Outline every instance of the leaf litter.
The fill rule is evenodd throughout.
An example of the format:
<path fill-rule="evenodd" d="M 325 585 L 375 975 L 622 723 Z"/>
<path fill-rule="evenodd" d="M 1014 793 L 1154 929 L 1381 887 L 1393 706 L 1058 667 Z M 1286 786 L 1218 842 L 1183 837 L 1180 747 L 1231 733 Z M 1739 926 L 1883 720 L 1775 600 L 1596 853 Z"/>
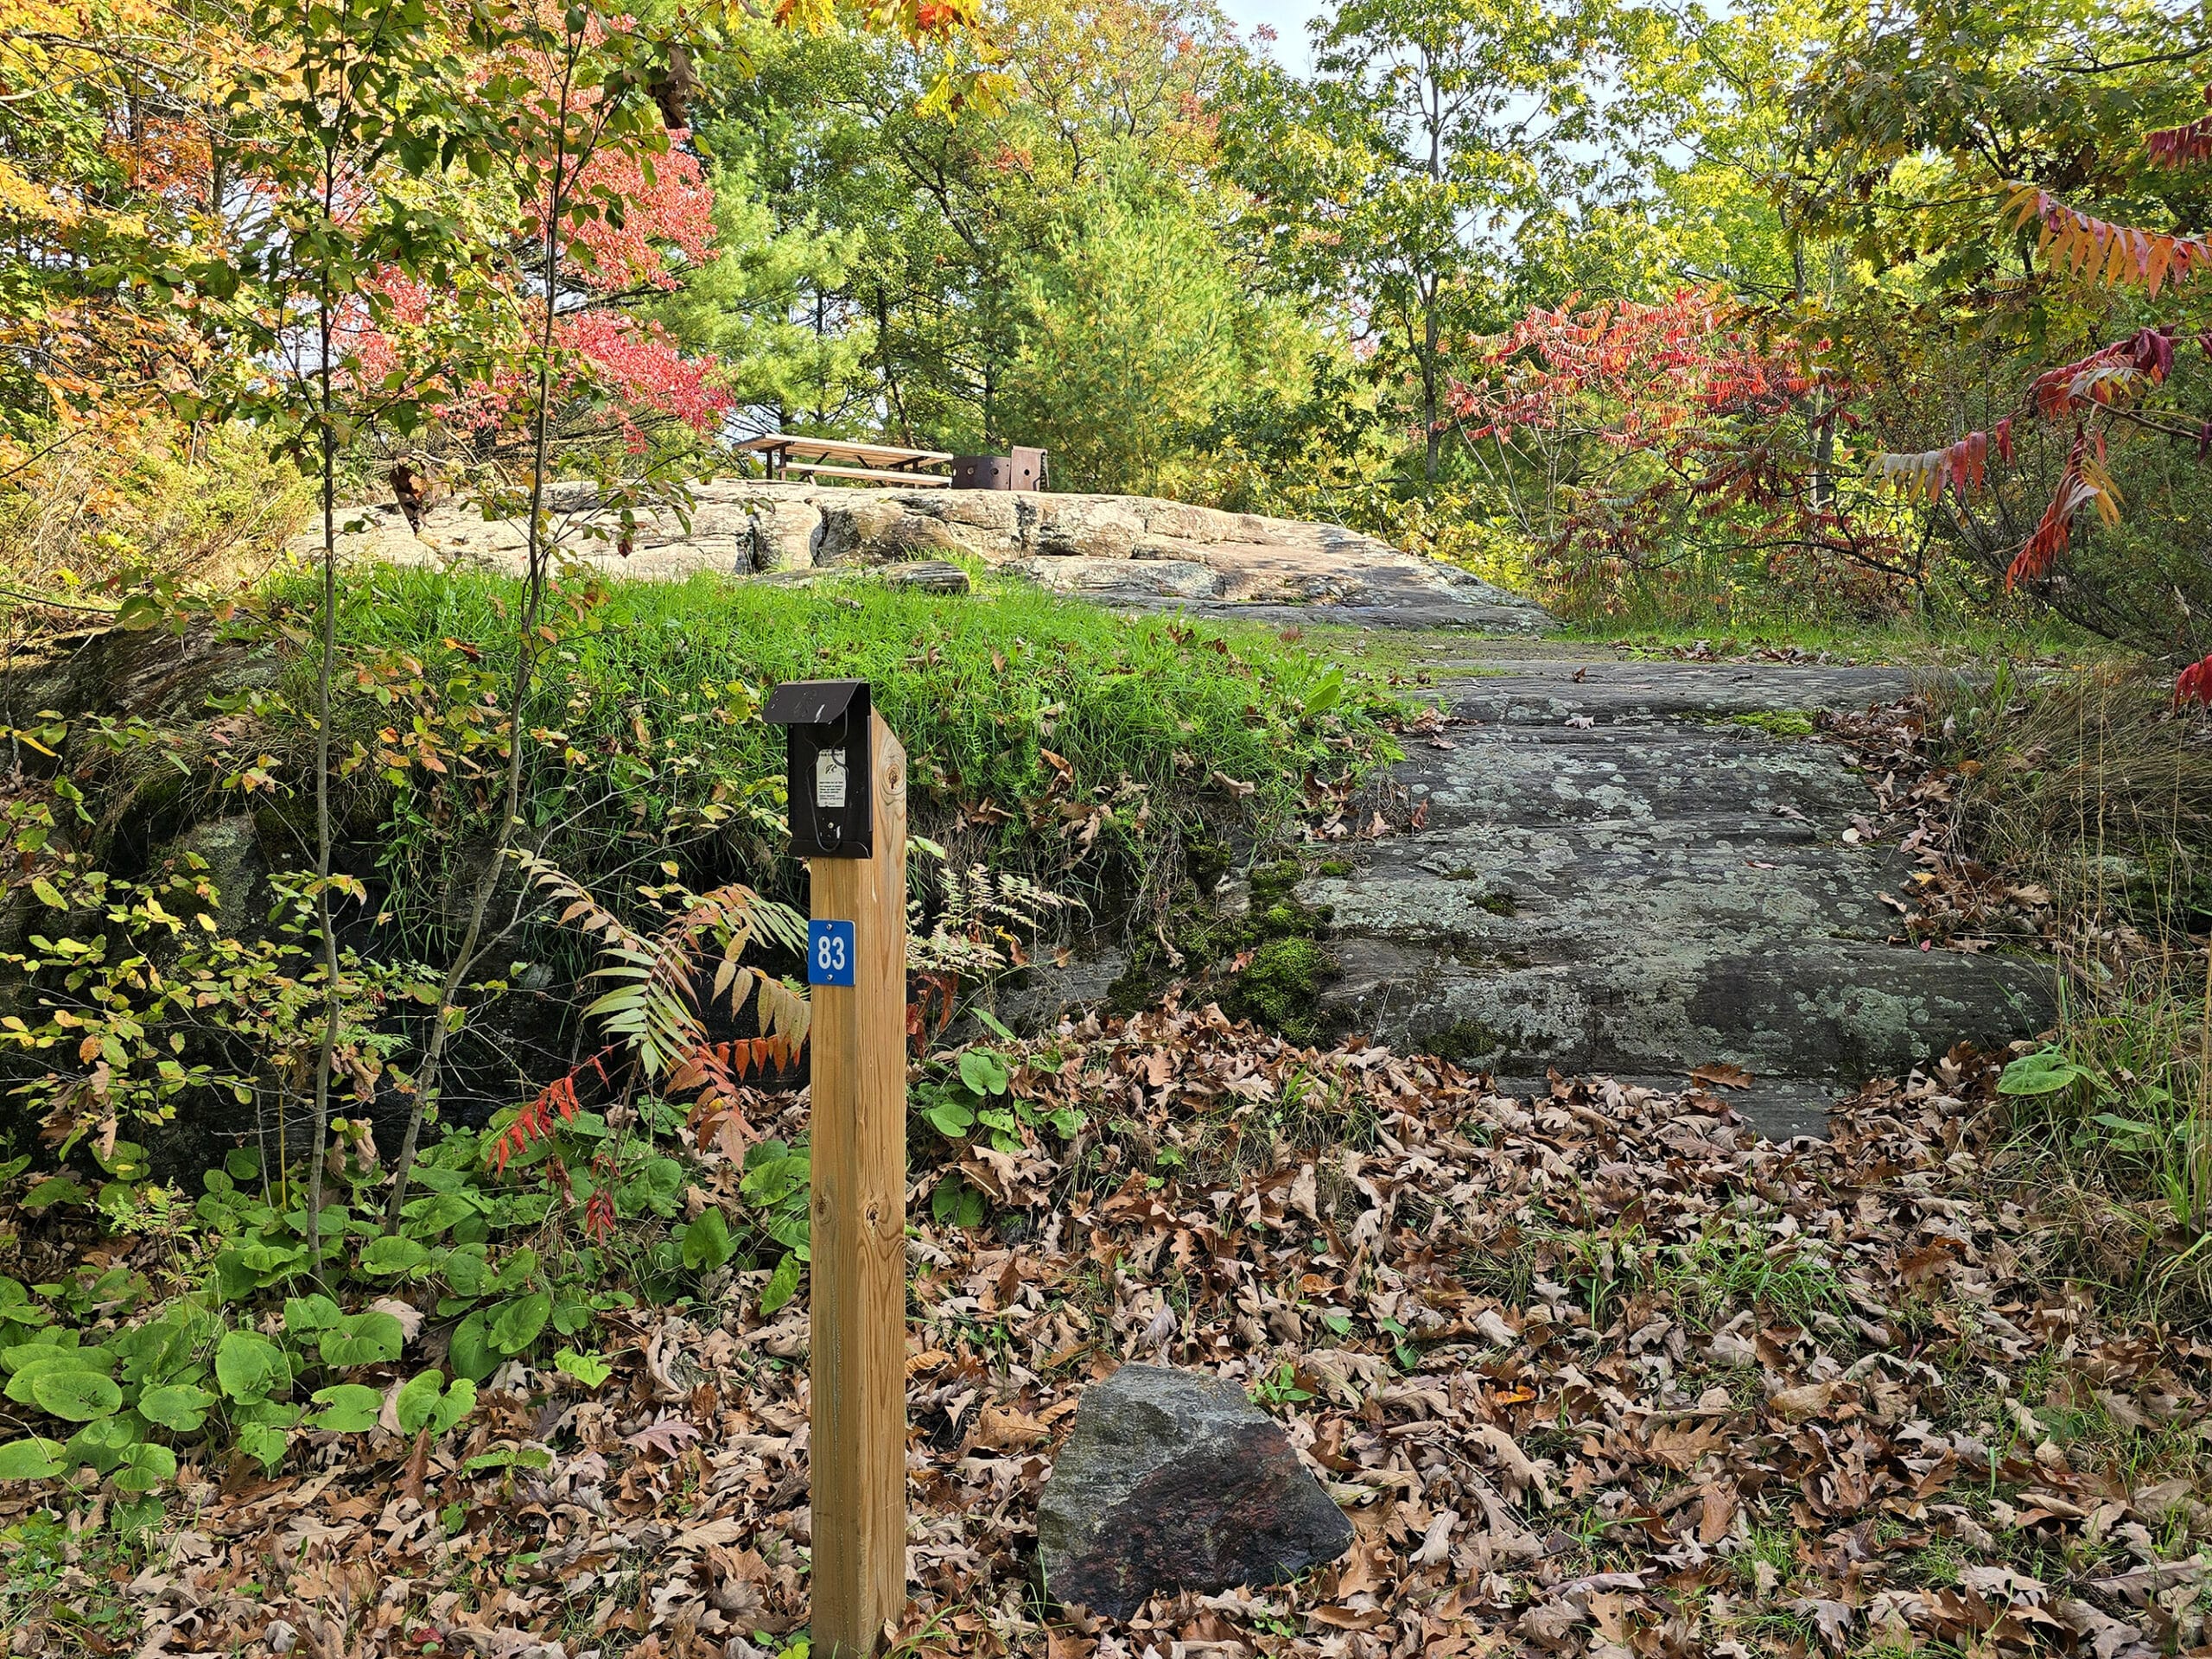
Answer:
<path fill-rule="evenodd" d="M 910 1195 L 910 1596 L 899 1639 L 912 1653 L 1095 1659 L 1586 1653 L 1599 1656 L 2037 1649 L 2131 1659 L 2202 1645 L 2211 1526 L 2202 1447 L 2206 1347 L 2064 1281 L 1991 1115 L 1998 1059 L 1966 1051 L 1842 1103 L 1829 1142 L 1764 1143 L 1701 1079 L 1675 1094 L 1586 1077 L 1517 1100 L 1456 1067 L 1355 1043 L 1321 1052 L 1173 1003 L 1124 1022 L 1087 1021 L 1020 1052 L 1013 1094 L 1084 1121 L 1071 1141 L 1024 1125 L 1018 1151 L 927 1141 Z M 272 1652 L 343 1659 L 404 1654 L 505 1659 L 752 1659 L 782 1649 L 809 1616 L 805 1299 L 761 1317 L 766 1271 L 729 1276 L 712 1306 L 648 1315 L 602 1342 L 615 1370 L 601 1386 L 515 1362 L 490 1381 L 464 1437 L 306 1436 L 288 1473 L 187 1465 L 164 1524 L 133 1565 L 94 1569 L 104 1496 L 76 1500 L 70 1566 L 42 1590 L 10 1589 L 14 1654 Z M 1288 1586 L 1162 1594 L 1123 1624 L 1046 1605 L 1035 1582 L 1035 1502 L 1086 1383 L 1133 1357 L 1205 1368 L 1243 1381 L 1356 1523 L 1348 1556 Z M 690 1201 L 738 1211 L 741 1165 L 709 1137 Z M 957 1179 L 988 1195 L 989 1222 L 973 1230 L 931 1221 L 932 1188 Z M 804 1098 L 753 1096 L 746 1115 L 772 1135 L 804 1135 Z M 59 1502 L 54 1488 L 13 1484 L 0 1506 L 10 1523 Z M 92 1617 L 120 1599 L 127 1624 Z"/>

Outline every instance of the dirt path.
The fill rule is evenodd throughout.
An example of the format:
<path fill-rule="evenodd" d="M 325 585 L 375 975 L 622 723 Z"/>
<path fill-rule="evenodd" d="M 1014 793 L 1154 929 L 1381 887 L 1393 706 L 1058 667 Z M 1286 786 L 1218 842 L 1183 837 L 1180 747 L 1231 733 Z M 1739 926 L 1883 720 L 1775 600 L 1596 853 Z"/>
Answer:
<path fill-rule="evenodd" d="M 1858 707 L 1904 692 L 1905 673 L 1884 667 L 1620 661 L 1610 652 L 1469 639 L 1439 673 L 1458 723 L 1443 734 L 1453 748 L 1420 746 L 1396 776 L 1428 812 L 1421 830 L 1373 845 L 1351 875 L 1308 879 L 1300 898 L 1330 908 L 1342 977 L 1325 995 L 1335 1023 L 1478 1062 L 1524 1085 L 1551 1069 L 1674 1082 L 1708 1061 L 1748 1070 L 1757 1083 L 1731 1100 L 1770 1135 L 1821 1132 L 1827 1103 L 1873 1075 L 1895 1075 L 1963 1038 L 1987 1043 L 2027 1034 L 2049 1021 L 2051 975 L 2038 958 L 1910 947 L 1880 892 L 1901 893 L 1913 867 L 1897 849 L 1844 841 L 1874 802 L 1838 747 L 1793 731 L 1811 711 Z"/>

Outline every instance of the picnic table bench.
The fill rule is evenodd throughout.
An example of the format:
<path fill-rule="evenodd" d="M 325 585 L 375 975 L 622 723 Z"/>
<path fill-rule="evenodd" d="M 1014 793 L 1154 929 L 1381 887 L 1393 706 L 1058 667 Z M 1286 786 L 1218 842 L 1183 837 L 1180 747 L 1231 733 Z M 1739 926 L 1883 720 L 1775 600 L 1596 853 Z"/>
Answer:
<path fill-rule="evenodd" d="M 736 448 L 760 455 L 771 479 L 785 479 L 794 474 L 936 487 L 950 486 L 949 476 L 919 469 L 950 463 L 955 459 L 951 454 L 861 442 L 771 433 L 742 442 Z"/>

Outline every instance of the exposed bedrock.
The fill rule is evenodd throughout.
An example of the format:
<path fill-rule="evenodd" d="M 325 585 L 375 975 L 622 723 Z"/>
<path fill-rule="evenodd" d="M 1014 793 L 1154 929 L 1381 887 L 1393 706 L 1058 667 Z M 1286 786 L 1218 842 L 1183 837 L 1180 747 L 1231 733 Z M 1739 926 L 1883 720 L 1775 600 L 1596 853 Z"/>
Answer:
<path fill-rule="evenodd" d="M 1350 875 L 1307 878 L 1298 896 L 1330 910 L 1339 976 L 1323 996 L 1331 1022 L 1540 1084 L 1548 1068 L 1674 1080 L 1706 1061 L 1733 1064 L 1758 1079 L 1736 1103 L 1771 1133 L 1821 1132 L 1827 1101 L 1874 1075 L 1895 1074 L 1963 1039 L 1992 1045 L 2035 1032 L 2051 1019 L 2053 970 L 2038 955 L 1913 948 L 1879 893 L 1903 892 L 1914 867 L 1897 849 L 1843 840 L 1873 800 L 1839 747 L 1812 737 L 1781 735 L 1738 717 L 1859 706 L 1904 690 L 1902 671 L 1873 668 L 1621 662 L 1539 655 L 1498 662 L 1503 672 L 1446 686 L 1457 714 L 1481 724 L 1450 728 L 1451 750 L 1418 748 L 1397 776 L 1429 812 L 1421 831 L 1377 842 Z"/>
<path fill-rule="evenodd" d="M 583 491 L 568 492 L 555 521 L 571 555 L 634 578 L 680 579 L 703 569 L 790 580 L 819 569 L 967 556 L 1011 569 L 1044 586 L 1126 607 L 1196 609 L 1392 626 L 1446 626 L 1532 635 L 1553 626 L 1542 607 L 1469 575 L 1340 526 L 1235 513 L 1145 497 L 860 487 L 725 480 L 697 487 L 687 512 L 667 509 L 644 515 L 622 550 L 619 523 Z M 467 504 L 434 505 L 414 535 L 395 505 L 350 509 L 346 554 L 404 563 L 473 563 L 515 573 L 521 569 L 525 538 L 517 520 L 487 521 Z"/>

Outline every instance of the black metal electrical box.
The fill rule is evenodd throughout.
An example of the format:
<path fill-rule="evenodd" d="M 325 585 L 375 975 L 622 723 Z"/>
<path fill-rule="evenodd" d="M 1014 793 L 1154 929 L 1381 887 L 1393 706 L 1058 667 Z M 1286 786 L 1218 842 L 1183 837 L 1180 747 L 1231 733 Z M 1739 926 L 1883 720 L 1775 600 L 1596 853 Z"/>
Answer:
<path fill-rule="evenodd" d="M 873 823 L 870 685 L 862 680 L 784 682 L 771 692 L 763 714 L 766 722 L 787 728 L 787 810 L 794 856 L 865 859 L 873 855 Z"/>

